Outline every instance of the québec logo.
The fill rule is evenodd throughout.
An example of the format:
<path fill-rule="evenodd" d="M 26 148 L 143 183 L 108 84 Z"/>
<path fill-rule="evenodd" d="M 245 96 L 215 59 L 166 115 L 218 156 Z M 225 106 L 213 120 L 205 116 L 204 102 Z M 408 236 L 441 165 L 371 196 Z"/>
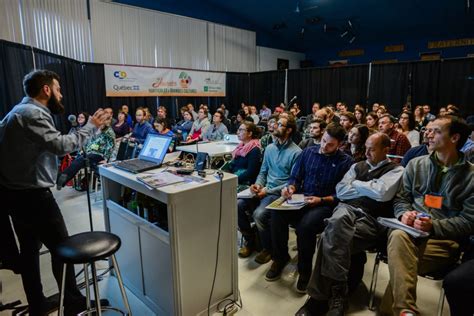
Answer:
<path fill-rule="evenodd" d="M 127 77 L 127 73 L 124 71 L 115 71 L 114 73 L 114 77 L 118 78 L 119 79 L 125 79 Z"/>

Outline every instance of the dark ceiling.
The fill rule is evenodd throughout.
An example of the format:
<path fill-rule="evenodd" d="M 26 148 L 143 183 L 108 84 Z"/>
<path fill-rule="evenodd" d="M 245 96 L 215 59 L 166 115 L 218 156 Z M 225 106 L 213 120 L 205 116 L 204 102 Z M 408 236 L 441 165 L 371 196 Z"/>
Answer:
<path fill-rule="evenodd" d="M 186 16 L 255 31 L 257 35 L 257 45 L 306 52 L 313 50 L 317 47 L 339 47 L 383 42 L 425 39 L 453 39 L 474 35 L 474 10 L 467 8 L 469 0 L 326 0 L 277 1 L 263 0 L 258 1 L 244 0 L 225 1 L 219 0 L 203 0 L 199 1 L 187 0 L 114 0 L 116 2 Z"/>

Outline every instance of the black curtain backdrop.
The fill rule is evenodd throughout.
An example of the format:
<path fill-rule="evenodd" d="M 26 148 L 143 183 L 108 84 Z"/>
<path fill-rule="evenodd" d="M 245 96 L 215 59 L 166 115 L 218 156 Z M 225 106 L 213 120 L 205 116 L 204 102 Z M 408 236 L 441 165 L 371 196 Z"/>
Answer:
<path fill-rule="evenodd" d="M 370 94 L 368 102 L 369 110 L 371 110 L 371 105 L 376 102 L 386 104 L 392 113 L 399 113 L 402 107 L 407 101 L 409 93 L 411 66 L 409 63 L 401 63 L 399 64 L 392 64 L 372 65 L 370 84 Z"/>
<path fill-rule="evenodd" d="M 334 104 L 339 101 L 344 102 L 350 106 L 357 104 L 365 105 L 368 77 L 368 65 L 354 66 L 340 68 L 319 68 L 291 70 L 288 73 L 288 100 L 297 95 L 297 101 L 304 113 L 310 113 L 313 102 L 318 102 L 323 106 L 329 104 Z"/>
<path fill-rule="evenodd" d="M 20 102 L 24 95 L 23 91 L 22 82 L 23 78 L 28 72 L 34 68 L 31 48 L 23 45 L 0 40 L 0 115 L 0 119 L 4 117 L 9 110 L 16 104 Z"/>
<path fill-rule="evenodd" d="M 232 115 L 236 114 L 242 102 L 260 107 L 264 102 L 272 108 L 284 100 L 285 71 L 274 71 L 255 73 L 226 73 L 226 97 L 217 98 L 197 97 L 133 97 L 106 98 L 105 91 L 104 68 L 102 64 L 84 63 L 23 45 L 0 40 L 0 120 L 24 96 L 22 85 L 22 78 L 35 67 L 53 70 L 60 75 L 66 114 L 56 118 L 57 127 L 65 132 L 70 128 L 66 119 L 67 115 L 85 111 L 92 113 L 99 107 L 111 106 L 116 113 L 123 104 L 127 104 L 132 115 L 137 107 L 148 107 L 154 115 L 159 104 L 165 106 L 172 117 L 176 117 L 181 106 L 192 103 L 198 108 L 200 104 L 207 104 L 213 112 L 223 103 Z M 288 70 L 288 100 L 296 95 L 303 112 L 309 113 L 313 102 L 318 101 L 323 105 L 343 100 L 351 108 L 356 104 L 370 104 L 377 102 L 386 104 L 392 113 L 397 114 L 410 95 L 413 104 L 431 104 L 433 114 L 442 106 L 453 103 L 462 109 L 464 115 L 474 115 L 474 59 L 408 62 L 404 63 L 372 65 L 369 98 L 366 99 L 369 69 L 368 65 Z"/>
<path fill-rule="evenodd" d="M 247 103 L 254 105 L 260 108 L 264 103 L 273 108 L 284 100 L 285 76 L 285 71 L 271 71 L 255 73 L 250 74 L 249 79 L 249 98 Z"/>

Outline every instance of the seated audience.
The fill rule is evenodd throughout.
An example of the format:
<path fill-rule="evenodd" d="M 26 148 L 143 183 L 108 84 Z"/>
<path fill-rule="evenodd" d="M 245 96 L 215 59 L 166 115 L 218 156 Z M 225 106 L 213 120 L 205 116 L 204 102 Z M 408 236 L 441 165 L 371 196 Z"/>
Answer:
<path fill-rule="evenodd" d="M 114 112 L 112 108 L 110 107 L 106 107 L 105 109 L 104 107 L 104 111 L 107 115 L 111 116 L 112 120 L 111 118 L 111 124 L 112 126 L 116 124 L 114 123 L 117 123 L 117 119 L 114 118 Z"/>
<path fill-rule="evenodd" d="M 288 225 L 293 224 L 296 228 L 298 255 L 298 266 L 299 278 L 297 286 L 297 292 L 304 293 L 312 271 L 312 260 L 316 245 L 317 234 L 325 228 L 324 219 L 331 216 L 335 201 L 336 185 L 349 169 L 353 162 L 352 158 L 338 149 L 345 135 L 343 128 L 339 125 L 329 124 L 325 131 L 320 144 L 306 149 L 301 153 L 291 173 L 287 186 L 282 189 L 282 197 L 289 199 L 295 193 L 304 194 L 307 205 L 299 210 L 271 210 L 271 226 L 273 250 L 272 255 L 273 262 L 265 277 L 269 281 L 274 281 L 280 278 L 283 269 L 290 259 L 288 252 Z"/>
<path fill-rule="evenodd" d="M 235 134 L 243 121 L 245 120 L 246 116 L 244 110 L 239 110 L 236 116 L 235 115 L 235 119 L 232 123 L 231 128 L 231 133 Z M 253 123 L 253 120 L 252 121 Z"/>
<path fill-rule="evenodd" d="M 250 186 L 251 192 L 256 196 L 249 199 L 238 199 L 238 227 L 244 238 L 244 245 L 239 251 L 239 256 L 243 258 L 249 257 L 256 249 L 256 236 L 254 231 L 251 227 L 251 222 L 248 214 L 254 218 L 263 250 L 256 256 L 255 261 L 260 264 L 267 263 L 271 258 L 271 251 L 272 247 L 270 225 L 270 210 L 265 209 L 268 205 L 280 197 L 280 192 L 290 177 L 291 171 L 297 158 L 302 150 L 291 140 L 291 135 L 296 129 L 296 122 L 292 115 L 291 117 L 280 117 L 273 133 L 277 140 L 268 146 L 265 151 L 263 161 L 256 182 Z"/>
<path fill-rule="evenodd" d="M 194 110 L 194 105 L 191 103 L 190 102 L 187 106 L 188 109 L 192 115 L 193 119 L 193 121 L 197 120 L 198 119 L 198 115 Z"/>
<path fill-rule="evenodd" d="M 317 113 L 320 109 L 320 103 L 316 102 L 312 104 L 312 110 L 311 114 L 307 115 L 305 122 L 303 126 L 303 131 L 306 132 L 310 124 L 314 119 L 319 118 L 323 120 L 327 119 L 326 118 L 326 113 L 327 112 L 323 111 L 324 115 L 324 118 L 320 116 L 322 115 L 320 111 L 320 115 L 318 117 Z"/>
<path fill-rule="evenodd" d="M 132 133 L 130 139 L 131 141 L 135 141 L 139 143 L 144 143 L 145 140 L 149 132 L 153 131 L 153 127 L 152 126 L 146 119 L 146 113 L 144 109 L 139 107 L 136 111 L 135 116 L 136 123 L 132 131 Z"/>
<path fill-rule="evenodd" d="M 374 112 L 369 112 L 366 117 L 366 124 L 370 131 L 373 133 L 378 131 L 378 117 L 376 113 Z"/>
<path fill-rule="evenodd" d="M 414 158 L 421 156 L 427 155 L 432 153 L 432 151 L 429 146 L 428 138 L 428 134 L 432 131 L 431 122 L 428 122 L 428 124 L 424 130 L 423 135 L 422 144 L 418 146 L 410 148 L 406 153 L 403 158 L 401 162 L 401 165 L 405 168 L 408 163 L 408 162 Z"/>
<path fill-rule="evenodd" d="M 130 128 L 126 121 L 126 114 L 123 112 L 119 112 L 118 114 L 118 118 L 117 122 L 113 125 L 113 130 L 117 138 L 120 138 L 126 135 L 130 132 Z"/>
<path fill-rule="evenodd" d="M 76 126 L 72 126 L 68 133 L 69 134 L 71 134 L 83 127 L 88 121 L 89 119 L 89 114 L 86 112 L 80 112 L 77 116 L 76 122 L 77 120 L 77 124 Z"/>
<path fill-rule="evenodd" d="M 213 124 L 209 126 L 203 136 L 203 140 L 208 141 L 215 141 L 222 140 L 225 134 L 228 134 L 228 130 L 227 128 L 223 123 L 224 118 L 225 118 L 223 113 L 218 111 L 214 113 L 213 120 Z"/>
<path fill-rule="evenodd" d="M 474 148 L 474 123 L 472 123 L 468 125 L 470 130 L 470 134 L 467 140 L 461 149 L 461 152 L 465 153 Z"/>
<path fill-rule="evenodd" d="M 344 129 L 346 134 L 350 133 L 349 132 L 356 123 L 357 122 L 355 117 L 353 113 L 351 112 L 345 111 L 340 114 L 340 119 L 339 123 Z"/>
<path fill-rule="evenodd" d="M 207 110 L 203 107 L 204 108 L 199 109 L 198 115 L 198 119 L 196 120 L 195 120 L 189 133 L 187 139 L 188 142 L 199 141 L 203 139 L 203 136 L 206 132 L 210 125 L 210 123 L 208 119 L 208 114 Z"/>
<path fill-rule="evenodd" d="M 302 138 L 302 134 L 297 130 L 295 130 L 292 134 L 292 139 L 295 144 L 299 144 L 301 142 Z M 280 118 L 284 117 L 285 118 L 293 117 L 296 121 L 296 117 L 290 112 L 284 112 L 280 114 L 279 117 Z"/>
<path fill-rule="evenodd" d="M 276 141 L 276 137 L 274 136 L 275 126 L 277 123 L 279 115 L 272 115 L 268 121 L 267 124 L 267 131 L 260 139 L 260 143 L 262 148 L 262 152 L 264 152 L 268 145 Z"/>
<path fill-rule="evenodd" d="M 358 125 L 359 124 L 366 124 L 365 116 L 365 112 L 364 109 L 355 109 L 354 111 L 354 115 L 356 119 Z"/>
<path fill-rule="evenodd" d="M 129 109 L 128 105 L 122 105 L 121 110 L 121 112 L 125 113 L 126 117 L 126 122 L 129 127 L 132 127 L 133 125 L 133 119 L 131 115 L 129 113 Z"/>
<path fill-rule="evenodd" d="M 377 112 L 379 105 L 379 103 L 373 103 L 372 108 L 372 112 L 375 113 Z"/>
<path fill-rule="evenodd" d="M 96 167 L 101 162 L 110 160 L 115 144 L 115 135 L 111 125 L 112 118 L 110 115 L 104 124 L 100 129 L 99 133 L 94 135 L 87 143 L 84 148 L 85 152 L 77 156 L 65 170 L 58 174 L 57 189 L 60 190 L 67 183 L 85 166 L 86 162 L 84 155 L 85 155 L 89 161 L 92 168 Z"/>
<path fill-rule="evenodd" d="M 192 127 L 193 123 L 193 116 L 191 112 L 189 111 L 187 107 L 182 107 L 181 110 L 182 119 L 175 125 L 174 126 L 172 130 L 176 134 L 179 141 L 182 141 L 186 139 Z"/>
<path fill-rule="evenodd" d="M 399 121 L 399 132 L 404 134 L 408 139 L 412 148 L 419 145 L 420 141 L 420 133 L 415 129 L 416 125 L 416 122 L 413 114 L 409 111 L 404 111 L 400 114 Z"/>
<path fill-rule="evenodd" d="M 387 110 L 386 109 L 383 105 L 379 105 L 379 107 L 376 113 L 377 117 L 380 119 L 383 115 L 387 114 Z"/>
<path fill-rule="evenodd" d="M 416 123 L 415 129 L 419 131 L 421 131 L 423 127 L 425 127 L 429 121 L 424 115 L 423 108 L 422 106 L 418 105 L 415 108 L 414 112 L 414 116 Z"/>
<path fill-rule="evenodd" d="M 447 110 L 446 107 L 441 107 L 439 110 L 438 116 L 443 116 L 447 114 Z"/>
<path fill-rule="evenodd" d="M 436 116 L 430 113 L 431 107 L 430 109 L 430 105 L 426 104 L 424 105 L 423 106 L 423 113 L 427 120 L 430 121 L 434 120 L 436 117 Z"/>
<path fill-rule="evenodd" d="M 356 124 L 350 131 L 348 135 L 348 142 L 349 146 L 348 151 L 353 158 L 355 162 L 359 162 L 366 159 L 366 149 L 365 145 L 366 141 L 369 136 L 369 130 L 367 126 L 360 124 Z"/>
<path fill-rule="evenodd" d="M 303 140 L 299 143 L 299 147 L 304 150 L 305 149 L 312 146 L 320 144 L 322 136 L 324 133 L 327 125 L 326 122 L 320 119 L 313 119 L 313 120 L 309 125 L 308 133 L 309 133 L 308 138 Z"/>
<path fill-rule="evenodd" d="M 229 113 L 229 112 L 226 108 L 225 104 L 222 103 L 219 108 L 218 110 L 221 110 L 224 115 L 224 116 L 227 120 Z"/>
<path fill-rule="evenodd" d="M 294 102 L 292 106 L 290 108 L 289 112 L 291 112 L 295 118 L 296 119 L 297 119 L 302 116 L 303 113 L 302 112 L 300 108 L 298 103 L 296 102 Z"/>
<path fill-rule="evenodd" d="M 348 290 L 348 274 L 351 263 L 351 256 L 374 247 L 387 233 L 387 229 L 378 223 L 377 216 L 393 217 L 392 201 L 398 189 L 403 172 L 403 168 L 386 158 L 390 148 L 390 139 L 387 135 L 380 133 L 375 133 L 366 140 L 367 160 L 359 162 L 353 165 L 336 187 L 337 197 L 340 201 L 328 221 L 321 238 L 320 244 L 317 250 L 315 266 L 307 288 L 309 299 L 295 315 L 321 315 L 328 311 L 328 315 L 344 315 L 344 306 L 346 302 Z"/>
<path fill-rule="evenodd" d="M 390 114 L 386 114 L 379 118 L 379 132 L 384 133 L 390 137 L 392 145 L 389 153 L 391 159 L 395 162 L 399 163 L 405 154 L 411 147 L 410 143 L 407 137 L 403 134 L 396 131 L 394 127 L 395 120 Z"/>
<path fill-rule="evenodd" d="M 257 124 L 259 123 L 260 119 L 257 113 L 257 108 L 254 106 L 249 106 L 250 111 L 250 115 L 249 115 L 253 120 L 254 123 Z"/>
<path fill-rule="evenodd" d="M 254 183 L 260 170 L 262 152 L 260 143 L 258 138 L 259 136 L 258 130 L 255 124 L 248 122 L 243 122 L 237 132 L 240 143 L 232 153 L 232 159 L 226 169 L 230 172 L 238 176 L 238 183 L 240 187 L 248 186 Z"/>
<path fill-rule="evenodd" d="M 260 111 L 260 116 L 261 120 L 267 121 L 270 117 L 272 115 L 271 110 L 267 107 L 268 106 L 264 103 L 261 110 Z"/>
<path fill-rule="evenodd" d="M 417 275 L 438 271 L 451 265 L 459 259 L 460 244 L 474 232 L 474 166 L 468 162 L 460 151 L 469 134 L 468 126 L 462 119 L 452 116 L 445 116 L 435 120 L 428 135 L 429 143 L 433 151 L 432 155 L 415 158 L 408 163 L 403 176 L 403 181 L 394 201 L 394 214 L 402 223 L 430 234 L 428 238 L 413 238 L 404 231 L 399 229 L 392 230 L 389 235 L 387 247 L 390 280 L 381 303 L 380 310 L 382 314 L 419 314 L 416 302 Z"/>
<path fill-rule="evenodd" d="M 170 129 L 169 122 L 166 118 L 161 117 L 157 117 L 154 122 L 153 124 L 154 130 L 151 132 L 153 133 L 164 136 L 171 137 L 172 139 L 169 146 L 168 151 L 169 152 L 173 152 L 175 148 L 176 140 L 176 138 L 174 134 Z"/>

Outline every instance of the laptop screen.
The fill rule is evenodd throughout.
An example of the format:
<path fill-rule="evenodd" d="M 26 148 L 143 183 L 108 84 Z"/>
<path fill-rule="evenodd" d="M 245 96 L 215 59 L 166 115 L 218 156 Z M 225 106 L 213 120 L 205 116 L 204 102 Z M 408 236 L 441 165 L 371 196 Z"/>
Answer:
<path fill-rule="evenodd" d="M 171 142 L 172 138 L 156 134 L 148 133 L 146 140 L 140 153 L 138 158 L 141 159 L 157 163 L 157 164 L 161 164 L 166 154 Z"/>

